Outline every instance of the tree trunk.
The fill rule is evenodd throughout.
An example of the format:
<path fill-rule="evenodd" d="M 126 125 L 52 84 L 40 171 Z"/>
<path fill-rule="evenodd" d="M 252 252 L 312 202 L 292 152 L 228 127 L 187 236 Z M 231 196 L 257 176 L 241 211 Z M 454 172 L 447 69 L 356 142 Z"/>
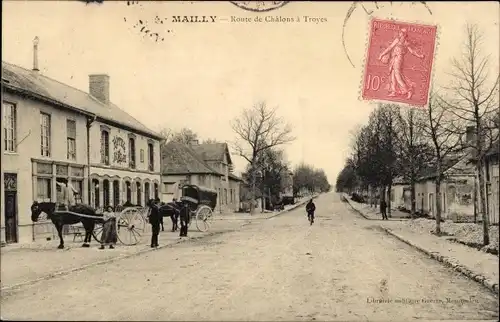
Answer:
<path fill-rule="evenodd" d="M 411 186 L 410 188 L 411 190 L 411 209 L 410 213 L 411 215 L 411 219 L 414 219 L 416 211 L 416 182 L 415 177 L 413 174 L 410 182 Z"/>
<path fill-rule="evenodd" d="M 478 158 L 477 166 L 478 168 L 479 193 L 480 209 L 481 215 L 483 222 L 483 242 L 484 246 L 489 245 L 490 241 L 489 240 L 489 218 L 488 214 L 486 210 L 486 203 L 485 186 L 485 182 L 483 170 L 483 160 L 480 158 Z"/>
<path fill-rule="evenodd" d="M 435 216 L 436 220 L 436 226 L 435 233 L 439 236 L 441 233 L 441 192 L 440 194 L 441 188 L 441 183 L 440 168 L 438 165 L 438 175 L 436 179 L 435 186 L 435 190 L 436 212 Z"/>
<path fill-rule="evenodd" d="M 252 170 L 251 179 L 252 188 L 251 191 L 251 197 L 250 210 L 250 214 L 253 214 L 254 212 L 256 196 L 256 175 L 255 171 L 252 165 L 251 172 Z"/>
<path fill-rule="evenodd" d="M 392 205 L 391 201 L 392 183 L 392 179 L 389 183 L 389 185 L 387 187 L 387 214 L 390 219 L 391 217 L 391 209 Z"/>

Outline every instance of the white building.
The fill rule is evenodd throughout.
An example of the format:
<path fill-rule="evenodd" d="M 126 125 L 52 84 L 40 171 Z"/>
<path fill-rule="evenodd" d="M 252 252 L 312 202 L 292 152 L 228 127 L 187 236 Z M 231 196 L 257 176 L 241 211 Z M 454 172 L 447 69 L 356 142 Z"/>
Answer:
<path fill-rule="evenodd" d="M 159 141 L 161 137 L 109 101 L 109 77 L 104 75 L 91 75 L 89 79 L 90 94 L 41 75 L 35 65 L 33 70 L 2 62 L 2 131 L 1 194 L 2 198 L 0 223 L 1 231 L 1 241 L 14 242 L 34 240 L 43 223 L 32 224 L 30 216 L 30 206 L 34 200 L 56 202 L 58 189 L 56 181 L 67 179 L 81 195 L 82 202 L 98 207 L 121 204 L 129 201 L 134 204 L 144 204 L 145 200 L 160 195 L 160 156 Z"/>

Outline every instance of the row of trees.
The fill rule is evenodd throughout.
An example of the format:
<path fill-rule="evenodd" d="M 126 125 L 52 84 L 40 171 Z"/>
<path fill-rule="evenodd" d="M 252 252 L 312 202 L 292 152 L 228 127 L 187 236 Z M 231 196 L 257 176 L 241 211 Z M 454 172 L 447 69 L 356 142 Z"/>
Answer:
<path fill-rule="evenodd" d="M 489 218 L 486 212 L 486 200 L 484 166 L 485 155 L 498 140 L 499 135 L 498 72 L 491 78 L 488 57 L 482 54 L 481 47 L 482 36 L 476 25 L 467 25 L 464 51 L 461 57 L 452 60 L 451 85 L 440 90 L 432 89 L 428 109 L 422 110 L 401 108 L 392 104 L 381 104 L 371 113 L 369 123 L 356 131 L 352 145 L 352 153 L 336 181 L 337 191 L 350 191 L 357 189 L 379 188 L 381 198 L 385 198 L 385 192 L 390 190 L 395 178 L 401 176 L 411 185 L 411 216 L 414 217 L 416 209 L 415 182 L 425 171 L 434 176 L 436 201 L 436 235 L 441 233 L 440 227 L 442 207 L 441 202 L 441 184 L 445 176 L 445 171 L 462 158 L 467 158 L 474 163 L 478 182 L 478 198 L 483 226 L 483 241 L 485 245 L 489 244 Z M 390 210 L 390 199 L 387 202 Z"/>
<path fill-rule="evenodd" d="M 264 101 L 244 110 L 240 116 L 234 119 L 231 125 L 233 130 L 236 135 L 236 139 L 232 146 L 234 152 L 248 162 L 246 169 L 241 176 L 245 178 L 250 188 L 249 195 L 244 197 L 254 201 L 257 197 L 268 196 L 273 201 L 278 199 L 282 192 L 293 189 L 294 194 L 306 190 L 311 192 L 315 191 L 322 192 L 328 191 L 330 187 L 324 171 L 305 164 L 299 165 L 293 172 L 293 187 L 287 187 L 287 181 L 285 177 L 292 171 L 283 148 L 287 144 L 292 142 L 296 139 L 292 134 L 291 126 L 281 117 L 277 113 L 277 108 L 270 108 Z M 197 133 L 188 128 L 183 128 L 178 131 L 166 128 L 159 132 L 164 138 L 163 145 L 172 141 L 187 144 L 195 140 L 205 143 L 217 143 L 217 140 L 211 139 L 200 141 Z M 254 205 L 250 202 L 252 213 Z"/>
<path fill-rule="evenodd" d="M 293 187 L 285 187 L 286 181 L 284 177 L 290 173 L 290 166 L 287 161 L 282 147 L 296 139 L 292 134 L 291 126 L 281 117 L 277 113 L 277 108 L 271 108 L 264 102 L 260 102 L 252 107 L 244 110 L 241 116 L 234 119 L 231 125 L 237 138 L 234 144 L 234 151 L 248 162 L 245 173 L 242 175 L 249 180 L 250 194 L 249 199 L 254 200 L 257 195 L 267 195 L 275 200 L 286 188 L 293 188 L 293 192 L 296 193 L 303 189 L 309 189 L 309 191 L 327 191 L 329 186 L 324 171 L 315 169 L 307 165 L 300 165 L 295 169 L 293 179 Z M 252 202 L 250 212 L 254 211 Z"/>

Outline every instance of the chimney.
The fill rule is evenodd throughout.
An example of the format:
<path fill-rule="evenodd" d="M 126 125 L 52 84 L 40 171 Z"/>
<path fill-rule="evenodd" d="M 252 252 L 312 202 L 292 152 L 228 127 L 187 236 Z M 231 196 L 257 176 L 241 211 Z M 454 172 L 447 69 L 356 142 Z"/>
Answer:
<path fill-rule="evenodd" d="M 38 46 L 39 40 L 38 36 L 36 36 L 33 41 L 33 71 L 35 72 L 39 72 L 38 65 Z"/>
<path fill-rule="evenodd" d="M 199 140 L 195 139 L 194 140 L 190 140 L 189 143 L 190 146 L 197 145 L 199 144 Z"/>
<path fill-rule="evenodd" d="M 89 76 L 89 93 L 94 97 L 103 103 L 107 105 L 110 103 L 109 96 L 109 76 L 105 74 L 94 74 Z"/>

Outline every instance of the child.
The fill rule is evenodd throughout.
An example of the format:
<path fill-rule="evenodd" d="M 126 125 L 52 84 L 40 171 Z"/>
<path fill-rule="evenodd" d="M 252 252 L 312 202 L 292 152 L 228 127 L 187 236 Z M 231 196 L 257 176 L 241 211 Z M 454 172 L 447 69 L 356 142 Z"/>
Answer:
<path fill-rule="evenodd" d="M 105 249 L 108 244 L 110 249 L 114 249 L 114 245 L 115 245 L 117 241 L 116 220 L 115 214 L 113 211 L 112 207 L 108 206 L 106 210 L 103 214 L 104 223 L 102 235 L 101 240 L 101 245 L 100 249 Z"/>

